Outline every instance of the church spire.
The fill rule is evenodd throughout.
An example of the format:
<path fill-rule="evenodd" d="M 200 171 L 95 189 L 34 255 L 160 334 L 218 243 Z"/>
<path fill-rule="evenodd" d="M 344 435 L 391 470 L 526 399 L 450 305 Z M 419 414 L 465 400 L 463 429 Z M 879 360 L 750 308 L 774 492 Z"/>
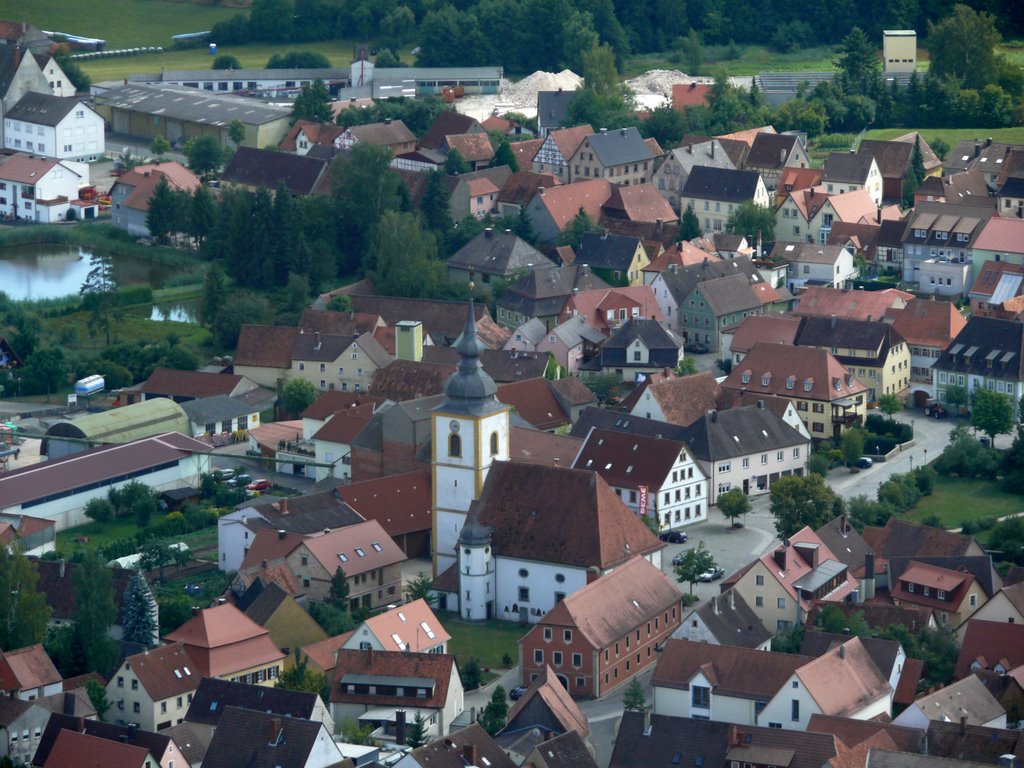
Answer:
<path fill-rule="evenodd" d="M 473 300 L 470 299 L 467 311 L 467 317 L 462 336 L 456 348 L 460 356 L 460 360 L 457 370 L 448 380 L 445 387 L 447 401 L 440 410 L 479 415 L 501 408 L 496 399 L 497 387 L 494 381 L 484 370 L 480 359 L 483 349 L 477 335 Z"/>

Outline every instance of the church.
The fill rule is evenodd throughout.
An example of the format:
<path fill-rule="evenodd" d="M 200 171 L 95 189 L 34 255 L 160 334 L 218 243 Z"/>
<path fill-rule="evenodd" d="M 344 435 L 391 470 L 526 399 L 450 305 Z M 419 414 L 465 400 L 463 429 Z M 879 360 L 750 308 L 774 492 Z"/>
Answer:
<path fill-rule="evenodd" d="M 535 624 L 562 599 L 638 555 L 660 568 L 663 543 L 596 472 L 565 467 L 511 462 L 509 449 L 511 408 L 497 400 L 497 384 L 483 371 L 471 302 L 464 331 L 457 347 L 460 357 L 458 368 L 446 384 L 445 401 L 432 412 L 433 545 L 434 587 L 440 610 L 456 610 L 467 620 L 497 619 Z"/>

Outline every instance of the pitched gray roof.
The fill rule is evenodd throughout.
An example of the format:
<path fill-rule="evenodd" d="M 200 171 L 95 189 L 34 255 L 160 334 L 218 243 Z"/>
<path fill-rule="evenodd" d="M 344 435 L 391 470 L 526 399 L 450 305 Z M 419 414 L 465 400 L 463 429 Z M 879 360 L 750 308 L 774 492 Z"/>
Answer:
<path fill-rule="evenodd" d="M 186 722 L 217 726 L 228 708 L 242 708 L 275 715 L 306 719 L 312 718 L 319 696 L 315 693 L 300 692 L 278 687 L 270 687 L 232 682 L 215 678 L 203 678 L 196 690 L 186 716 Z"/>
<path fill-rule="evenodd" d="M 575 264 L 570 266 L 535 268 L 511 285 L 496 302 L 498 307 L 517 312 L 528 317 L 543 317 L 560 313 L 573 289 L 588 290 L 611 287 L 582 265 Z"/>
<path fill-rule="evenodd" d="M 864 184 L 867 180 L 871 165 L 874 160 L 873 156 L 869 154 L 860 154 L 849 152 L 832 152 L 824 162 L 822 182 L 832 182 Z"/>
<path fill-rule="evenodd" d="M 531 266 L 543 266 L 550 265 L 551 261 L 539 251 L 510 231 L 496 231 L 488 229 L 476 236 L 449 258 L 447 262 L 447 266 L 503 277 L 508 276 L 517 271 L 527 269 Z"/>
<path fill-rule="evenodd" d="M 593 150 L 601 164 L 606 167 L 621 165 L 627 163 L 647 161 L 653 159 L 654 155 L 635 126 L 623 129 L 602 131 L 591 135 L 585 139 Z"/>
<path fill-rule="evenodd" d="M 222 421 L 252 414 L 255 409 L 253 405 L 242 399 L 224 395 L 218 395 L 210 397 L 194 399 L 180 404 L 191 422 L 195 424 L 204 424 Z"/>
<path fill-rule="evenodd" d="M 681 440 L 684 429 L 679 426 L 665 422 L 622 413 L 594 406 L 590 406 L 584 409 L 567 435 L 584 440 L 592 429 L 618 430 L 632 434 L 660 437 L 675 440 Z"/>
<path fill-rule="evenodd" d="M 81 104 L 84 108 L 88 108 L 82 99 L 75 97 L 62 98 L 49 94 L 30 92 L 25 94 L 9 112 L 5 115 L 5 119 L 17 120 L 45 126 L 55 127 L 72 111 Z"/>
<path fill-rule="evenodd" d="M 772 637 L 773 633 L 767 629 L 761 620 L 746 602 L 738 590 L 732 589 L 725 594 L 712 597 L 709 601 L 694 611 L 715 638 L 719 644 L 749 648 L 756 648 Z M 678 629 L 674 636 L 681 636 Z"/>
<path fill-rule="evenodd" d="M 243 765 L 249 768 L 273 768 L 306 765 L 312 757 L 323 726 L 322 721 L 279 716 L 266 711 L 255 711 L 232 706 L 226 709 L 214 734 L 203 761 L 205 768 L 236 768 Z"/>
<path fill-rule="evenodd" d="M 734 259 L 713 260 L 707 259 L 701 264 L 689 266 L 673 271 L 661 272 L 660 277 L 678 305 L 681 304 L 699 283 L 735 274 L 743 274 L 753 279 L 754 283 L 764 282 L 748 256 L 741 256 Z"/>
<path fill-rule="evenodd" d="M 537 115 L 539 123 L 544 126 L 559 126 L 566 117 L 568 102 L 576 93 L 575 91 L 559 90 L 557 91 L 540 91 L 537 95 Z"/>
<path fill-rule="evenodd" d="M 691 170 L 683 189 L 680 193 L 682 197 L 713 200 L 725 202 L 740 203 L 753 200 L 757 191 L 760 175 L 757 171 L 737 170 L 704 166 L 695 166 Z"/>
<path fill-rule="evenodd" d="M 752 287 L 751 279 L 741 273 L 701 282 L 695 289 L 700 291 L 712 312 L 717 317 L 762 306 L 761 301 Z"/>
<path fill-rule="evenodd" d="M 681 344 L 680 340 L 657 321 L 638 318 L 630 318 L 606 341 L 602 349 L 602 357 L 604 364 L 610 365 L 621 358 L 621 362 L 625 362 L 625 352 L 635 339 L 640 339 L 650 352 L 651 366 L 660 367 L 663 363 L 657 361 L 657 353 L 668 352 L 669 356 L 665 358 L 664 364 L 674 368 L 678 361 L 678 351 Z M 669 365 L 668 361 L 673 354 L 677 359 Z"/>
<path fill-rule="evenodd" d="M 619 270 L 624 271 L 628 269 L 641 242 L 640 238 L 599 232 L 588 232 L 583 235 L 577 253 L 576 259 L 578 263 L 594 268 Z"/>
<path fill-rule="evenodd" d="M 725 411 L 715 411 L 704 416 L 682 430 L 682 438 L 694 456 L 700 460 L 713 462 L 724 459 L 802 445 L 808 442 L 800 433 L 768 409 L 755 406 L 749 406 Z"/>
<path fill-rule="evenodd" d="M 1024 381 L 1024 326 L 1013 321 L 977 316 L 971 316 L 966 325 L 933 365 L 937 370 L 969 373 L 1012 381 Z"/>

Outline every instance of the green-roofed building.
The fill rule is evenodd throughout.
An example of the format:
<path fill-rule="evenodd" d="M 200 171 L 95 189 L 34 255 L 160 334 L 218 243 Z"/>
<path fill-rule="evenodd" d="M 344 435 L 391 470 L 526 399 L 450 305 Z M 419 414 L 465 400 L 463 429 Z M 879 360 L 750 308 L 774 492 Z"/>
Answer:
<path fill-rule="evenodd" d="M 187 436 L 191 435 L 189 420 L 181 406 L 168 398 L 160 397 L 67 421 L 58 422 L 48 429 L 43 438 L 40 452 L 52 460 L 102 444 L 122 443 L 170 432 L 177 432 Z"/>

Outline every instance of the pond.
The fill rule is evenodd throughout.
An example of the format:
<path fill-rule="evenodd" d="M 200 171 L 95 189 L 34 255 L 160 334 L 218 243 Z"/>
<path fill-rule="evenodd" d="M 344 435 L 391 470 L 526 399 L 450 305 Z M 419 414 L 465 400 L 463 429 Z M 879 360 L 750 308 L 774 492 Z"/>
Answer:
<path fill-rule="evenodd" d="M 91 267 L 91 253 L 76 246 L 49 244 L 25 245 L 0 248 L 0 290 L 13 300 L 33 300 L 59 298 L 77 294 Z M 115 276 L 121 286 L 147 283 L 157 288 L 171 272 L 172 268 L 127 256 L 115 255 L 113 259 Z"/>

